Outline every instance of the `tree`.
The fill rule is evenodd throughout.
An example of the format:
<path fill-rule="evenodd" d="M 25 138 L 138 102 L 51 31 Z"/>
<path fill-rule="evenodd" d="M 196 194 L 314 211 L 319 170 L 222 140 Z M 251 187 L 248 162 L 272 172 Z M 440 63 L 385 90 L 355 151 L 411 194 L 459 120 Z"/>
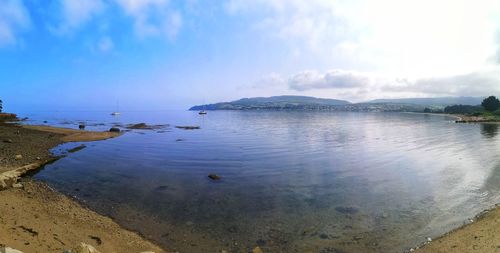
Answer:
<path fill-rule="evenodd" d="M 3 102 L 0 98 L 0 114 L 2 112 L 3 108 Z"/>
<path fill-rule="evenodd" d="M 486 110 L 492 112 L 500 108 L 500 101 L 494 96 L 489 96 L 488 98 L 484 99 L 482 103 L 481 104 L 484 108 Z"/>

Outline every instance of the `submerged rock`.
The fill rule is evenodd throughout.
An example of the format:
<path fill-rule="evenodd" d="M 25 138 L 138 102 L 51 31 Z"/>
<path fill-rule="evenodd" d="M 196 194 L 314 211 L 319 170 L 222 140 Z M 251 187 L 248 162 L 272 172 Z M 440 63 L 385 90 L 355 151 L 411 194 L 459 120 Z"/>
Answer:
<path fill-rule="evenodd" d="M 252 252 L 253 253 L 263 253 L 262 249 L 259 247 L 257 247 L 253 249 Z"/>
<path fill-rule="evenodd" d="M 68 152 L 73 153 L 81 150 L 87 147 L 85 146 L 87 145 L 81 144 L 83 145 L 80 145 L 74 148 L 68 150 Z"/>
<path fill-rule="evenodd" d="M 335 208 L 336 211 L 344 214 L 356 214 L 359 210 L 357 208 L 353 207 L 346 207 L 340 206 Z"/>
<path fill-rule="evenodd" d="M 215 174 L 209 174 L 208 177 L 209 178 L 212 180 L 216 181 L 221 179 L 221 177 L 219 175 Z"/>

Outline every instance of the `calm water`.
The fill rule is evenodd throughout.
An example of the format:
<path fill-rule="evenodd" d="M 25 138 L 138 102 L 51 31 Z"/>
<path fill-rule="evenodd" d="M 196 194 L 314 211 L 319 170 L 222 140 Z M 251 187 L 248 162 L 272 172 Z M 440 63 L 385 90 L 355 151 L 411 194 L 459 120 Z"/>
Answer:
<path fill-rule="evenodd" d="M 162 130 L 132 130 L 120 138 L 87 144 L 86 148 L 49 165 L 35 176 L 65 193 L 75 196 L 91 208 L 112 217 L 125 227 L 136 230 L 169 249 L 181 252 L 247 252 L 258 245 L 266 252 L 400 252 L 463 224 L 470 217 L 500 201 L 500 139 L 497 125 L 454 124 L 451 118 L 417 114 L 379 113 L 277 112 L 231 112 L 217 111 L 201 117 L 195 112 L 126 112 L 121 117 L 113 118 L 105 113 L 48 113 L 30 114 L 32 124 L 48 118 L 48 124 L 76 127 L 79 121 L 86 122 L 90 129 L 108 129 L 111 125 L 129 123 L 172 124 Z M 173 125 L 201 125 L 201 130 L 181 130 Z M 206 177 L 210 173 L 216 173 L 222 177 L 222 181 L 212 182 Z M 59 146 L 54 152 L 60 153 L 80 143 Z"/>

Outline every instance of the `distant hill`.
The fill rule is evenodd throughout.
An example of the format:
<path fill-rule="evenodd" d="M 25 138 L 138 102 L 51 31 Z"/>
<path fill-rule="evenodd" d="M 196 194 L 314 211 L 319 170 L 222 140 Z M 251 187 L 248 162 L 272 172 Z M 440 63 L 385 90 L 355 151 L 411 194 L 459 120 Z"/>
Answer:
<path fill-rule="evenodd" d="M 412 98 L 390 99 L 380 99 L 372 100 L 365 103 L 378 103 L 376 104 L 385 103 L 409 104 L 419 105 L 430 106 L 442 106 L 462 104 L 463 105 L 479 105 L 483 101 L 484 97 L 439 97 L 435 98 Z"/>
<path fill-rule="evenodd" d="M 449 97 L 427 98 L 413 98 L 391 99 L 378 99 L 360 103 L 353 103 L 343 100 L 319 98 L 303 96 L 276 96 L 272 97 L 266 97 L 244 98 L 236 101 L 194 106 L 189 110 L 314 110 L 337 111 L 368 111 L 372 112 L 376 111 L 389 112 L 423 112 L 427 107 L 434 111 L 442 111 L 446 106 L 455 105 L 470 105 L 475 106 L 481 104 L 483 97 Z"/>
<path fill-rule="evenodd" d="M 257 110 L 261 109 L 270 110 L 293 110 L 316 109 L 324 109 L 335 106 L 347 105 L 351 103 L 344 100 L 317 98 L 304 96 L 274 96 L 272 97 L 266 97 L 244 98 L 236 101 L 194 106 L 189 109 L 192 110 Z"/>

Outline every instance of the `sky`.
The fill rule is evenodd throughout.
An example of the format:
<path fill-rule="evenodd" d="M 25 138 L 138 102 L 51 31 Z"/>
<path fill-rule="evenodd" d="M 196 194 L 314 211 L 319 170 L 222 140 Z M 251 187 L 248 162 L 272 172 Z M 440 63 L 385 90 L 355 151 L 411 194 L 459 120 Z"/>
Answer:
<path fill-rule="evenodd" d="M 234 100 L 244 97 L 284 95 L 301 95 L 342 99 L 356 102 L 380 98 L 500 95 L 500 1 L 422 0 L 415 1 L 395 0 L 159 0 L 0 0 L 0 95 L 6 109 L 46 109 L 111 110 L 118 106 L 126 110 L 187 109 L 190 105 Z"/>

